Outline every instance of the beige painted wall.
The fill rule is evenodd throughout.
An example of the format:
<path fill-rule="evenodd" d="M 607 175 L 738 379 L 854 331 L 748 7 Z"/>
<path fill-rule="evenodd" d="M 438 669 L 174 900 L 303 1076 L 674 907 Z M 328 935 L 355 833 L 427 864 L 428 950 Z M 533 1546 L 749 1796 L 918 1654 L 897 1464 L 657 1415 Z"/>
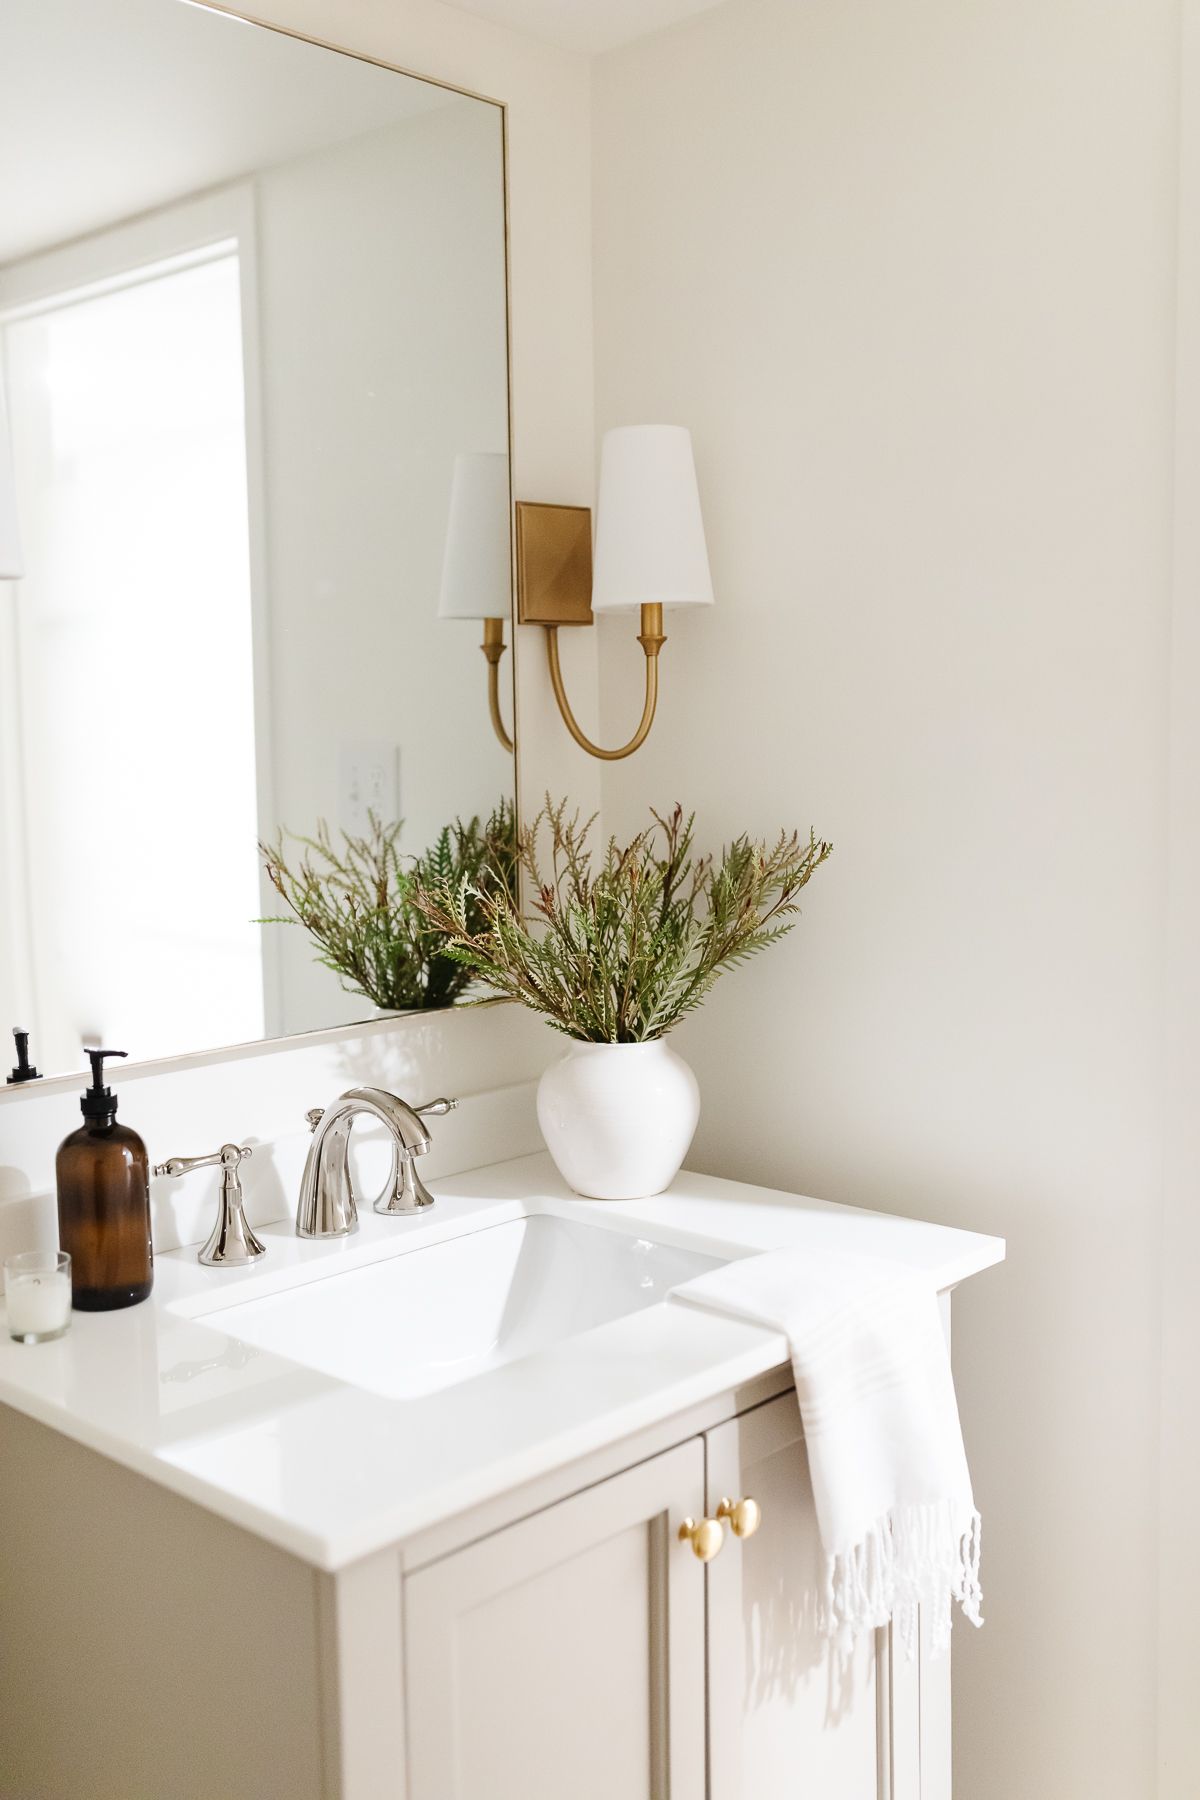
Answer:
<path fill-rule="evenodd" d="M 1200 0 L 1182 0 L 1178 299 L 1176 327 L 1176 441 L 1172 634 L 1172 732 L 1169 801 L 1170 852 L 1167 924 L 1167 1115 L 1163 1257 L 1163 1351 L 1159 1613 L 1159 1800 L 1193 1800 L 1200 1782 L 1200 1714 L 1195 1693 L 1200 1661 L 1200 1539 L 1195 1528 L 1200 1509 L 1200 1407 L 1196 1398 L 1200 1365 L 1200 1206 L 1200 1108 L 1200 959 L 1196 947 L 1196 923 L 1200 915 L 1200 666 L 1200 368 Z"/>
<path fill-rule="evenodd" d="M 956 1634 L 957 1793 L 965 1800 L 1145 1800 L 1154 1786 L 1158 1356 L 1177 19 L 1172 0 L 981 0 L 898 7 L 885 0 L 744 0 L 597 62 L 594 86 L 597 426 L 662 417 L 694 427 L 719 606 L 668 623 L 663 712 L 646 752 L 604 774 L 606 823 L 627 829 L 650 798 L 698 805 L 707 837 L 812 822 L 837 845 L 792 940 L 723 986 L 679 1043 L 701 1075 L 705 1110 L 692 1160 L 700 1167 L 1007 1235 L 1011 1259 L 956 1307 L 956 1362 L 965 1427 L 985 1523 L 986 1630 Z M 600 679 L 607 736 L 628 722 L 638 661 L 628 628 L 604 626 Z"/>

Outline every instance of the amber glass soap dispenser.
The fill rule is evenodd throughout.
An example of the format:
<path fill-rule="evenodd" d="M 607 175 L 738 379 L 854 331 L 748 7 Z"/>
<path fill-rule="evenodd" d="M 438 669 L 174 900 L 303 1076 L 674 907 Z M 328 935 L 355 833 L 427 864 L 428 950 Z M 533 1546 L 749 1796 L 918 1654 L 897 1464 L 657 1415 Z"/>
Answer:
<path fill-rule="evenodd" d="M 56 1158 L 57 1194 L 60 1248 L 71 1255 L 72 1305 L 80 1311 L 100 1311 L 128 1307 L 149 1296 L 153 1282 L 148 1155 L 139 1135 L 116 1122 L 117 1098 L 105 1085 L 104 1060 L 110 1056 L 125 1056 L 125 1052 L 89 1048 L 93 1082 L 80 1101 L 85 1123 L 62 1142 Z"/>

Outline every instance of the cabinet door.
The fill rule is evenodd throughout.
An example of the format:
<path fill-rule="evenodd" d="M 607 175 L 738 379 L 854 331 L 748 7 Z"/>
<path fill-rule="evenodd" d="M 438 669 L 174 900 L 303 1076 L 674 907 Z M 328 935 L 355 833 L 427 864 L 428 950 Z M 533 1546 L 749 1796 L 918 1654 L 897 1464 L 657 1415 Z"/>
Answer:
<path fill-rule="evenodd" d="M 820 1544 L 797 1402 L 790 1393 L 708 1432 L 707 1511 L 714 1515 L 723 1498 L 754 1497 L 762 1512 L 755 1535 L 739 1541 L 729 1530 L 721 1552 L 708 1567 L 709 1737 L 712 1800 L 918 1800 L 920 1772 L 915 1673 L 896 1668 L 898 1705 L 893 1705 L 893 1666 L 886 1632 L 861 1642 L 846 1673 L 841 1675 L 817 1626 L 816 1603 L 821 1581 Z"/>
<path fill-rule="evenodd" d="M 696 1438 L 417 1572 L 405 1582 L 405 1679 L 411 1800 L 705 1800 L 705 1570 L 676 1534 L 683 1517 L 702 1513 L 704 1445 Z"/>

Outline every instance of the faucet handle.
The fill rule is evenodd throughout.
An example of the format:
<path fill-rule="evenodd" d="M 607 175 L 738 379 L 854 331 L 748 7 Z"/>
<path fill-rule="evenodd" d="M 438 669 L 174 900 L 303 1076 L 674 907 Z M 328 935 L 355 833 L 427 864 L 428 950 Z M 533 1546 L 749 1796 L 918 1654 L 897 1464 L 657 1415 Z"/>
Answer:
<path fill-rule="evenodd" d="M 425 1144 L 416 1146 L 412 1152 L 403 1151 L 394 1144 L 392 1173 L 386 1186 L 374 1203 L 375 1212 L 391 1216 L 412 1214 L 432 1206 L 436 1202 L 415 1169 L 415 1157 L 430 1148 L 427 1134 Z M 441 1097 L 411 1109 L 419 1117 L 442 1116 L 456 1109 L 459 1103 L 457 1099 Z"/>
<path fill-rule="evenodd" d="M 220 1165 L 222 1172 L 218 1217 L 210 1236 L 198 1253 L 198 1261 L 207 1266 L 245 1266 L 266 1253 L 266 1246 L 259 1240 L 245 1217 L 243 1192 L 239 1174 L 240 1163 L 253 1154 L 251 1146 L 226 1143 L 218 1151 L 198 1157 L 173 1158 L 152 1167 L 155 1176 L 179 1177 L 197 1168 Z"/>
<path fill-rule="evenodd" d="M 236 1173 L 241 1161 L 253 1155 L 252 1146 L 227 1143 L 218 1150 L 203 1156 L 184 1158 L 173 1158 L 153 1166 L 152 1173 L 156 1176 L 179 1177 L 197 1168 L 219 1165 Z"/>
<path fill-rule="evenodd" d="M 418 1116 L 442 1116 L 456 1109 L 460 1102 L 455 1098 L 441 1097 L 412 1109 Z M 307 1111 L 305 1116 L 311 1133 L 315 1131 L 323 1118 L 326 1109 L 318 1106 Z"/>

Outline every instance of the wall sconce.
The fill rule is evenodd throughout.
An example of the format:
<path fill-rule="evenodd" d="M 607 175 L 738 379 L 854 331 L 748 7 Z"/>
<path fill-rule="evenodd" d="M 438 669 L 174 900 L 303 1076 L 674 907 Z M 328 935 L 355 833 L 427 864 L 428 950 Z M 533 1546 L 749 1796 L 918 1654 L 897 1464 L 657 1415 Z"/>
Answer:
<path fill-rule="evenodd" d="M 690 434 L 683 426 L 642 425 L 609 430 L 602 445 L 593 579 L 590 510 L 519 502 L 516 509 L 518 622 L 542 624 L 546 631 L 550 679 L 561 714 L 574 740 L 593 756 L 618 761 L 638 749 L 649 734 L 658 698 L 658 656 L 664 642 L 663 609 L 668 606 L 712 605 L 713 595 Z M 629 610 L 640 606 L 640 642 L 646 659 L 645 698 L 641 721 L 631 740 L 617 750 L 593 745 L 578 725 L 567 698 L 561 672 L 557 634 L 560 626 L 592 624 L 596 612 Z"/>
<path fill-rule="evenodd" d="M 469 452 L 455 458 L 438 611 L 440 618 L 476 619 L 483 622 L 482 650 L 488 665 L 488 699 L 494 732 L 504 749 L 511 754 L 515 745 L 503 722 L 499 696 L 499 665 L 505 651 L 504 620 L 511 612 L 510 498 L 508 457 L 502 453 Z"/>
<path fill-rule="evenodd" d="M 9 440 L 3 412 L 0 409 L 0 580 L 18 580 L 24 574 L 17 524 L 15 484 Z"/>

